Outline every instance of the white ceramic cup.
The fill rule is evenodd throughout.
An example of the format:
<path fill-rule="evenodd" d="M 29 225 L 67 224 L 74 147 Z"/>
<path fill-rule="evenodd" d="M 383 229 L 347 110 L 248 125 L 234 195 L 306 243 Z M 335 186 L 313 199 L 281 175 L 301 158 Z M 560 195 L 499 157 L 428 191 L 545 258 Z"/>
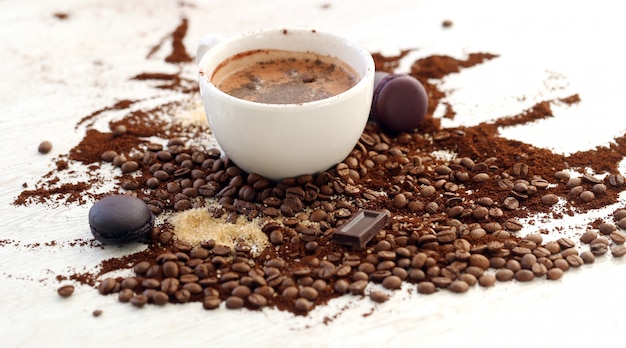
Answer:
<path fill-rule="evenodd" d="M 356 43 L 333 34 L 309 29 L 274 29 L 255 31 L 227 39 L 222 39 L 215 35 L 207 35 L 198 46 L 199 74 L 199 86 L 209 124 L 222 150 L 240 168 L 250 173 L 257 173 L 269 179 L 276 180 L 321 172 L 344 160 L 357 143 L 367 122 L 372 100 L 375 69 L 373 59 L 368 51 Z M 299 104 L 269 104 L 248 101 L 231 96 L 218 89 L 210 80 L 216 68 L 223 62 L 234 55 L 256 49 L 274 49 L 316 53 L 337 58 L 351 66 L 359 76 L 360 81 L 347 91 L 325 99 Z"/>

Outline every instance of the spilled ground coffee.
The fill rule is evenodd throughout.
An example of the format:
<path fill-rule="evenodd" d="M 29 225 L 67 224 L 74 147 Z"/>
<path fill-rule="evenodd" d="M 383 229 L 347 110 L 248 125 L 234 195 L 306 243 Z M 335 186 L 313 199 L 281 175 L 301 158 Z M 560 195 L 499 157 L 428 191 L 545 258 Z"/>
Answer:
<path fill-rule="evenodd" d="M 274 307 L 302 314 L 342 294 L 369 295 L 376 302 L 386 301 L 386 295 L 368 289 L 371 282 L 393 291 L 405 283 L 414 284 L 418 292 L 425 294 L 445 289 L 462 293 L 474 286 L 490 286 L 503 281 L 528 281 L 540 277 L 558 279 L 569 269 L 593 262 L 596 257 L 623 257 L 625 250 L 626 210 L 616 209 L 612 214 L 590 224 L 579 242 L 548 231 L 518 237 L 526 219 L 544 212 L 551 220 L 617 203 L 619 194 L 624 190 L 624 178 L 616 167 L 626 154 L 626 136 L 622 135 L 607 146 L 566 156 L 499 136 L 500 129 L 552 117 L 551 105 L 578 103 L 579 96 L 542 101 L 522 113 L 469 127 L 444 128 L 432 114 L 446 94 L 435 83 L 446 76 L 498 57 L 488 53 L 472 53 L 464 61 L 442 55 L 422 58 L 413 63 L 410 73 L 425 85 L 430 99 L 427 117 L 416 133 L 387 134 L 372 123 L 367 126 L 357 146 L 342 163 L 318 175 L 305 175 L 276 183 L 238 169 L 204 138 L 209 131 L 204 123 L 181 124 L 176 118 L 177 111 L 192 108 L 193 104 L 169 103 L 148 109 L 134 107 L 141 101 L 122 101 L 84 117 L 80 124 L 88 126 L 84 138 L 67 154 L 55 159 L 56 168 L 42 178 L 34 189 L 26 188 L 15 200 L 14 204 L 90 204 L 102 195 L 92 189 L 102 178 L 94 173 L 88 182 L 61 181 L 57 173 L 84 170 L 87 174 L 102 170 L 111 173 L 116 186 L 110 193 L 127 193 L 143 199 L 155 215 L 165 220 L 153 229 L 145 251 L 104 261 L 97 272 L 74 274 L 68 278 L 96 287 L 103 294 L 115 293 L 119 300 L 135 305 L 198 302 L 205 308 L 252 308 Z M 331 240 L 334 232 L 361 208 L 388 213 L 389 223 L 363 248 L 338 245 Z M 264 237 L 233 238 L 231 245 L 216 242 L 217 238 L 189 239 L 185 221 L 170 218 L 188 212 L 219 225 L 242 224 L 257 227 Z M 153 79 L 170 83 L 158 86 L 196 99 L 193 83 L 175 74 L 146 73 L 135 76 L 140 80 Z M 126 116 L 109 124 L 110 130 L 96 130 L 91 122 L 112 110 L 123 111 Z M 374 54 L 378 70 L 392 71 L 400 58 Z M 108 272 L 130 267 L 134 276 L 109 278 Z M 170 57 L 185 57 L 184 47 L 177 45 Z M 461 117 L 448 104 L 445 118 Z M 185 20 L 175 32 L 180 36 L 187 24 Z M 114 132 L 123 124 L 126 132 Z M 449 157 L 439 156 L 442 152 L 454 154 Z"/>

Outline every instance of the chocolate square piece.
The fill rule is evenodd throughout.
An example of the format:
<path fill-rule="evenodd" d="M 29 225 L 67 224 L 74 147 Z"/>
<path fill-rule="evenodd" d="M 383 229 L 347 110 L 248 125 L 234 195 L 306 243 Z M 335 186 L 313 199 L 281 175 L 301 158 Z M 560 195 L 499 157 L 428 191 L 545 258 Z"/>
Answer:
<path fill-rule="evenodd" d="M 350 220 L 339 227 L 337 231 L 334 232 L 333 239 L 336 243 L 343 245 L 355 247 L 363 247 L 387 224 L 388 216 L 385 212 L 370 210 L 359 210 Z"/>

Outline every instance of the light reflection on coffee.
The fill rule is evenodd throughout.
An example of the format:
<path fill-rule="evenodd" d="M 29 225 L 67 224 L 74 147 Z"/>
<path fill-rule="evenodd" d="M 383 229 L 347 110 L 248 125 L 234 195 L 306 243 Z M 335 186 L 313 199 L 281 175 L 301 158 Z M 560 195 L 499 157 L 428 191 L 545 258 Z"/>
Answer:
<path fill-rule="evenodd" d="M 244 52 L 227 59 L 218 66 L 211 79 L 214 85 L 224 92 L 238 98 L 255 102 L 274 104 L 299 104 L 324 99 L 341 93 L 349 89 L 357 83 L 359 79 L 358 74 L 350 66 L 339 59 L 314 53 L 264 49 Z"/>

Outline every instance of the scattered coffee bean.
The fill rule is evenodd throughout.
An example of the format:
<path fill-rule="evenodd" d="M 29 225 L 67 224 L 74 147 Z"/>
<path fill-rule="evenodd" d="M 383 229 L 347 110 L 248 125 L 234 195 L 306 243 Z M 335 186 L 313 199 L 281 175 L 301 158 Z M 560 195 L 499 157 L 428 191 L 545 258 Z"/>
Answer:
<path fill-rule="evenodd" d="M 592 242 L 593 240 L 597 238 L 597 234 L 596 232 L 592 230 L 587 230 L 589 231 L 586 231 L 581 235 L 580 240 L 583 243 L 588 244 Z"/>
<path fill-rule="evenodd" d="M 402 280 L 399 276 L 391 275 L 384 278 L 382 283 L 383 287 L 387 288 L 388 289 L 400 289 L 400 288 L 402 284 Z"/>
<path fill-rule="evenodd" d="M 580 199 L 584 202 L 590 202 L 595 199 L 595 194 L 591 191 L 584 191 L 580 193 Z"/>
<path fill-rule="evenodd" d="M 515 278 L 517 281 L 524 282 L 528 282 L 534 279 L 535 279 L 535 275 L 531 270 L 525 269 L 520 269 L 519 271 L 515 272 Z"/>
<path fill-rule="evenodd" d="M 203 299 L 203 308 L 208 310 L 213 309 L 218 309 L 221 303 L 221 299 L 217 296 L 208 296 Z"/>
<path fill-rule="evenodd" d="M 546 205 L 551 206 L 557 203 L 559 199 L 557 195 L 553 194 L 546 194 L 541 197 L 541 200 L 544 205 Z"/>
<path fill-rule="evenodd" d="M 609 236 L 612 241 L 616 244 L 621 245 L 625 243 L 626 241 L 626 233 L 623 233 L 625 232 L 614 230 L 616 231 L 612 231 Z"/>
<path fill-rule="evenodd" d="M 57 289 L 57 294 L 58 292 L 59 296 L 66 298 L 71 296 L 74 292 L 75 289 L 73 285 L 63 285 Z"/>
<path fill-rule="evenodd" d="M 46 140 L 41 142 L 38 147 L 38 152 L 42 154 L 48 154 L 51 150 L 53 146 L 51 142 Z"/>
<path fill-rule="evenodd" d="M 436 291 L 436 287 L 434 283 L 427 281 L 422 281 L 417 284 L 417 289 L 418 293 L 423 294 L 431 294 L 435 292 Z"/>
<path fill-rule="evenodd" d="M 589 244 L 589 251 L 578 254 L 576 243 L 565 238 L 545 243 L 541 235 L 516 236 L 524 228 L 527 211 L 540 210 L 546 212 L 561 201 L 579 207 L 587 201 L 586 210 L 613 196 L 616 185 L 623 185 L 623 177 L 614 175 L 602 181 L 587 175 L 571 178 L 568 169 L 555 173 L 553 178 L 521 154 L 511 166 L 509 159 L 464 157 L 445 160 L 416 151 L 413 144 L 422 142 L 425 134 L 408 132 L 392 136 L 375 130 L 370 124 L 347 159 L 325 172 L 272 182 L 255 174 L 245 173 L 216 149 L 203 150 L 186 144 L 183 139 L 172 139 L 167 146 L 154 143 L 144 144 L 135 152 L 120 147 L 98 154 L 103 162 L 110 162 L 122 172 L 120 186 L 141 198 L 153 215 L 204 207 L 208 199 L 215 199 L 216 205 L 207 209 L 212 217 L 226 219 L 227 225 L 245 219 L 254 224 L 257 218 L 271 245 L 265 259 L 254 258 L 249 245 L 238 245 L 233 248 L 205 241 L 199 246 L 193 246 L 174 234 L 169 225 L 149 232 L 151 246 L 168 251 L 149 261 L 137 262 L 133 267 L 135 275 L 122 279 L 103 279 L 98 288 L 104 294 L 118 293 L 118 300 L 140 306 L 149 303 L 159 305 L 200 301 L 205 309 L 219 308 L 223 301 L 226 308 L 260 308 L 279 304 L 290 310 L 304 313 L 333 297 L 348 293 L 360 296 L 368 295 L 373 301 L 384 302 L 390 297 L 383 291 L 366 291 L 371 281 L 386 289 L 400 289 L 405 282 L 416 284 L 418 293 L 429 294 L 441 289 L 462 293 L 477 283 L 484 287 L 493 286 L 496 281 L 529 281 L 535 278 L 559 279 L 565 270 L 592 262 L 597 256 L 609 252 L 620 258 L 619 242 L 625 235 L 615 227 L 626 228 L 626 213 L 615 212 L 612 230 L 606 223 L 581 235 L 581 242 Z M 387 220 L 364 244 L 337 246 L 334 237 L 358 210 L 376 207 Z M 442 144 L 467 135 L 465 131 L 446 131 L 434 134 L 427 140 Z M 123 132 L 116 128 L 112 132 L 122 141 L 134 132 Z M 597 232 L 612 240 L 598 241 Z"/>
<path fill-rule="evenodd" d="M 561 278 L 564 272 L 563 270 L 557 267 L 548 270 L 547 275 L 547 279 L 552 280 L 557 280 Z"/>
<path fill-rule="evenodd" d="M 308 300 L 304 298 L 298 298 L 295 302 L 294 306 L 297 311 L 306 312 L 310 311 L 313 307 L 313 303 L 312 303 Z"/>
<path fill-rule="evenodd" d="M 112 134 L 116 137 L 118 137 L 123 135 L 126 134 L 127 130 L 126 126 L 122 125 L 118 125 L 113 129 Z"/>
<path fill-rule="evenodd" d="M 611 253 L 613 257 L 617 257 L 620 258 L 626 255 L 626 245 L 620 244 L 621 245 L 616 245 L 611 247 Z"/>
<path fill-rule="evenodd" d="M 389 295 L 381 291 L 375 290 L 371 291 L 370 290 L 369 296 L 371 300 L 378 303 L 382 303 L 388 301 L 389 299 Z"/>
<path fill-rule="evenodd" d="M 595 256 L 592 252 L 587 250 L 588 251 L 585 251 L 581 252 L 580 256 L 582 260 L 583 260 L 585 264 L 590 264 L 595 262 Z"/>
<path fill-rule="evenodd" d="M 243 307 L 244 305 L 244 301 L 245 300 L 240 297 L 234 296 L 230 296 L 226 299 L 225 303 L 226 307 L 230 309 L 238 309 Z"/>
<path fill-rule="evenodd" d="M 469 286 L 465 281 L 459 280 L 453 280 L 448 287 L 452 292 L 458 293 L 462 293 L 466 292 L 469 288 Z"/>
<path fill-rule="evenodd" d="M 515 272 L 509 269 L 498 269 L 495 274 L 496 279 L 499 281 L 508 281 L 512 280 L 515 276 Z"/>
<path fill-rule="evenodd" d="M 485 287 L 489 287 L 494 285 L 496 281 L 496 277 L 492 274 L 488 273 L 485 273 L 478 278 L 478 282 L 480 286 Z"/>
<path fill-rule="evenodd" d="M 143 307 L 147 302 L 148 304 L 148 298 L 146 295 L 142 294 L 136 294 L 136 295 L 132 297 L 129 301 L 130 303 L 136 307 L 140 307 L 139 308 Z"/>

